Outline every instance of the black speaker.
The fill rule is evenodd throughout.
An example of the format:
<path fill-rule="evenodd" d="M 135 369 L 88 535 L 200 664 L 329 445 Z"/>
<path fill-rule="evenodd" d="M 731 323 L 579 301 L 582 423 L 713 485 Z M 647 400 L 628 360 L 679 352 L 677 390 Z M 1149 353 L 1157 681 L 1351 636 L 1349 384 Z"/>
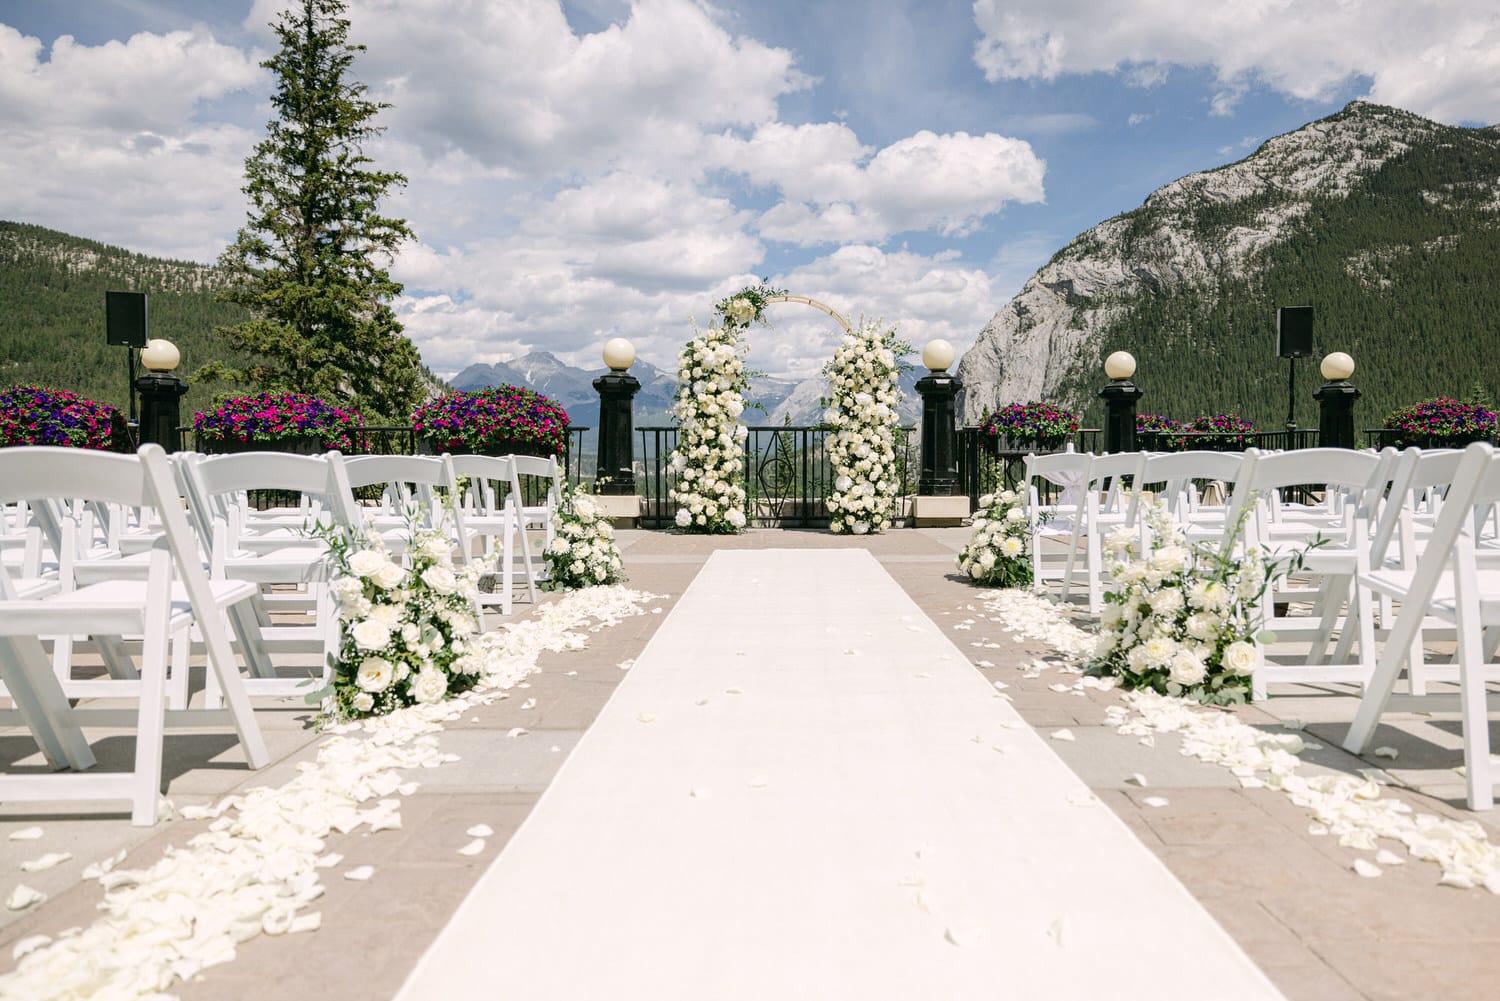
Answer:
<path fill-rule="evenodd" d="M 107 341 L 108 345 L 120 345 L 134 347 L 144 347 L 147 342 L 147 298 L 146 293 L 106 291 Z"/>
<path fill-rule="evenodd" d="M 1309 356 L 1313 354 L 1313 306 L 1299 306 L 1297 307 L 1279 307 L 1277 315 L 1277 353 L 1279 357 L 1290 358 Z"/>

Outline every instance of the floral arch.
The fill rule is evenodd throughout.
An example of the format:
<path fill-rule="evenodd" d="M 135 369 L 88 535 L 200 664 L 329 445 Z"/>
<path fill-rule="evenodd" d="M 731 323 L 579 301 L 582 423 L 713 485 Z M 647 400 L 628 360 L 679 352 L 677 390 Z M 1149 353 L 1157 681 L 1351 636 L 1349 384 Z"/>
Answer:
<path fill-rule="evenodd" d="M 864 320 L 856 330 L 840 312 L 817 300 L 761 285 L 746 288 L 715 305 L 718 324 L 705 331 L 697 330 L 679 355 L 679 387 L 673 410 L 680 424 L 678 443 L 670 464 L 679 477 L 671 495 L 677 505 L 676 524 L 687 531 L 719 534 L 740 532 L 746 525 L 743 448 L 749 430 L 740 423 L 748 381 L 740 336 L 753 322 L 765 323 L 765 308 L 778 302 L 813 306 L 833 318 L 845 332 L 825 370 L 833 394 L 823 417 L 830 427 L 826 448 L 834 476 L 834 489 L 827 499 L 831 531 L 859 534 L 882 531 L 890 524 L 891 510 L 900 488 L 895 466 L 899 357 L 911 349 L 896 338 L 895 329 Z"/>

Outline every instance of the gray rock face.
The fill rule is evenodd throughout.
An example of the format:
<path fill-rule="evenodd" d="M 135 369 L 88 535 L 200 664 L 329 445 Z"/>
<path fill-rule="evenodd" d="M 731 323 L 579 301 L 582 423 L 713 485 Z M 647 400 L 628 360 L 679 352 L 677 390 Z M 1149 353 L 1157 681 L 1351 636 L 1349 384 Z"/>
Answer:
<path fill-rule="evenodd" d="M 1100 372 L 1103 357 L 1116 348 L 1105 342 L 1111 325 L 1142 294 L 1209 285 L 1217 275 L 1241 276 L 1253 267 L 1257 253 L 1284 240 L 1314 195 L 1345 196 L 1359 179 L 1410 147 L 1411 141 L 1437 129 L 1434 123 L 1395 109 L 1355 101 L 1339 114 L 1270 140 L 1247 159 L 1218 169 L 1188 175 L 1153 192 L 1140 208 L 1106 221 L 1078 236 L 1027 281 L 1019 293 L 993 316 L 956 369 L 965 386 L 960 410 L 965 423 L 977 423 L 987 409 L 1034 400 L 1051 400 L 1080 410 L 1085 401 L 1060 399 L 1060 387 L 1070 378 Z M 1251 225 L 1236 226 L 1210 243 L 1194 235 L 1204 210 L 1251 200 L 1262 207 Z"/>

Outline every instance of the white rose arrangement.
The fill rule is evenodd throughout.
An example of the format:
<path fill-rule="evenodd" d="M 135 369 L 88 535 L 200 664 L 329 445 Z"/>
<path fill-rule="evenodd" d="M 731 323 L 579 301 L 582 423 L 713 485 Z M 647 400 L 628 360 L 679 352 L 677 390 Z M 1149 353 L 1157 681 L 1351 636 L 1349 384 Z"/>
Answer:
<path fill-rule="evenodd" d="M 900 396 L 898 359 L 910 351 L 910 346 L 897 339 L 894 328 L 882 330 L 879 323 L 863 322 L 855 332 L 844 336 L 825 370 L 833 394 L 824 416 L 831 427 L 827 437 L 827 451 L 834 475 L 834 489 L 827 499 L 832 532 L 858 534 L 881 533 L 889 526 L 892 508 L 902 489 L 895 451 Z"/>
<path fill-rule="evenodd" d="M 473 645 L 480 626 L 475 616 L 476 569 L 454 567 L 449 543 L 441 532 L 416 529 L 413 520 L 413 535 L 402 562 L 392 558 L 377 535 L 360 533 L 350 538 L 331 528 L 320 531 L 331 550 L 334 567 L 332 589 L 342 634 L 331 687 L 311 697 L 325 700 L 330 714 L 341 719 L 378 715 L 418 703 L 432 703 L 474 687 L 482 664 Z"/>
<path fill-rule="evenodd" d="M 1263 595 L 1275 580 L 1302 567 L 1301 553 L 1277 560 L 1253 552 L 1236 561 L 1221 555 L 1217 546 L 1186 542 L 1162 503 L 1142 502 L 1150 541 L 1144 553 L 1133 529 L 1120 529 L 1105 540 L 1106 560 L 1110 576 L 1091 673 L 1119 677 L 1127 688 L 1149 688 L 1157 693 L 1190 698 L 1211 706 L 1249 702 L 1252 676 L 1262 661 Z"/>
<path fill-rule="evenodd" d="M 958 566 L 975 584 L 988 587 L 1023 588 L 1033 584 L 1033 572 L 1029 548 L 1029 526 L 1025 516 L 1024 498 L 1014 491 L 1006 489 L 979 498 L 980 509 L 973 519 L 971 536 L 958 558 Z"/>
<path fill-rule="evenodd" d="M 677 479 L 670 496 L 678 506 L 674 521 L 679 528 L 698 533 L 725 534 L 740 532 L 746 524 L 743 445 L 749 431 L 737 421 L 745 409 L 743 394 L 748 384 L 738 335 L 761 315 L 765 298 L 778 290 L 756 287 L 744 290 L 716 305 L 720 323 L 703 333 L 694 328 L 695 335 L 684 347 L 679 358 L 679 387 L 672 412 L 679 422 L 678 441 L 669 465 Z"/>
<path fill-rule="evenodd" d="M 623 579 L 621 558 L 616 544 L 613 526 L 601 513 L 589 495 L 572 486 L 566 486 L 560 505 L 553 515 L 555 537 L 544 553 L 550 577 L 542 586 L 549 590 L 574 589 L 617 582 Z"/>

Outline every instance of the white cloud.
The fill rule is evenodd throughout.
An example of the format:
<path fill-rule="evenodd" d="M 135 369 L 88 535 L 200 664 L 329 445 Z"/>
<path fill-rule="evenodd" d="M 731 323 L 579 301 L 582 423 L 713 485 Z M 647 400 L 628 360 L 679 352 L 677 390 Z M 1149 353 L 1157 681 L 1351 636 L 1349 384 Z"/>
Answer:
<path fill-rule="evenodd" d="M 754 184 L 777 187 L 785 199 L 763 215 L 757 228 L 764 238 L 805 246 L 856 241 L 879 242 L 898 232 L 934 229 L 951 236 L 969 233 L 1008 201 L 1041 202 L 1045 167 L 1027 142 L 990 133 L 974 137 L 964 132 L 942 135 L 923 130 L 875 152 L 860 144 L 851 129 L 841 124 L 789 125 L 773 122 L 744 139 L 725 134 L 715 142 L 711 156 L 727 169 L 743 172 Z"/>
<path fill-rule="evenodd" d="M 638 0 L 623 21 L 597 33 L 580 35 L 570 27 L 558 0 L 510 0 L 500 3 L 447 0 L 353 0 L 350 5 L 351 40 L 369 46 L 358 66 L 373 95 L 392 104 L 382 121 L 434 157 L 459 148 L 482 164 L 514 168 L 535 176 L 570 170 L 594 171 L 625 160 L 691 163 L 705 127 L 750 126 L 775 119 L 777 98 L 808 85 L 789 51 L 728 34 L 702 5 L 684 0 Z M 253 26 L 272 21 L 283 0 L 257 0 L 246 23 Z"/>
<path fill-rule="evenodd" d="M 0 149 L 0 184 L 6 216 L 55 227 L 138 251 L 199 260 L 213 260 L 243 216 L 241 163 L 256 137 L 232 123 L 198 121 L 195 117 L 202 104 L 261 81 L 255 55 L 221 44 L 202 31 L 134 35 L 127 41 L 86 47 L 63 35 L 48 50 L 37 40 L 0 24 Z"/>
<path fill-rule="evenodd" d="M 974 17 L 982 36 L 975 48 L 975 61 L 990 79 L 1051 80 L 1064 73 L 1119 72 L 1135 84 L 1159 82 L 1169 66 L 1211 66 L 1221 83 L 1211 101 L 1214 113 L 1228 113 L 1253 80 L 1299 99 L 1326 99 L 1351 78 L 1369 78 L 1369 98 L 1445 121 L 1494 121 L 1500 108 L 1500 9 L 1490 0 L 1342 0 L 1336 2 L 1197 0 L 1118 0 L 1107 4 L 1084 0 L 975 0 Z"/>

